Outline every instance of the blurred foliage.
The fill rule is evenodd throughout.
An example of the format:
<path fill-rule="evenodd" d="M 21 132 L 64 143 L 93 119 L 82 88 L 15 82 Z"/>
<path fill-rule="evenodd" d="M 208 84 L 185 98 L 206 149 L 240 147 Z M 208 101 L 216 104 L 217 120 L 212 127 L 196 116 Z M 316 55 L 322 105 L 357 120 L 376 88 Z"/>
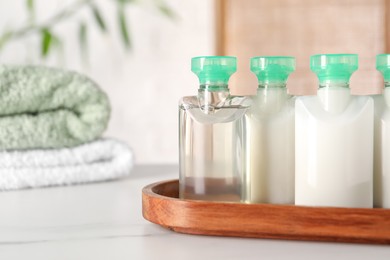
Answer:
<path fill-rule="evenodd" d="M 76 0 L 70 5 L 52 15 L 45 21 L 37 24 L 35 16 L 36 0 L 24 0 L 28 18 L 26 24 L 20 28 L 13 29 L 4 31 L 0 36 L 0 51 L 7 45 L 12 43 L 12 41 L 22 39 L 33 34 L 39 35 L 40 39 L 40 53 L 42 58 L 48 57 L 53 49 L 57 48 L 61 50 L 64 44 L 61 36 L 56 34 L 54 28 L 56 26 L 70 21 L 74 19 L 80 20 L 78 30 L 79 47 L 84 59 L 87 59 L 88 43 L 88 28 L 91 26 L 97 26 L 102 34 L 109 34 L 109 29 L 107 23 L 96 0 Z M 141 4 L 143 0 L 107 0 L 116 7 L 117 24 L 122 42 L 125 49 L 130 50 L 132 45 L 131 35 L 129 29 L 126 11 L 130 5 Z M 171 19 L 175 19 L 177 16 L 169 6 L 162 0 L 152 0 L 153 5 L 159 13 Z M 89 9 L 90 14 L 94 18 L 89 22 L 80 19 L 77 15 L 82 9 Z"/>

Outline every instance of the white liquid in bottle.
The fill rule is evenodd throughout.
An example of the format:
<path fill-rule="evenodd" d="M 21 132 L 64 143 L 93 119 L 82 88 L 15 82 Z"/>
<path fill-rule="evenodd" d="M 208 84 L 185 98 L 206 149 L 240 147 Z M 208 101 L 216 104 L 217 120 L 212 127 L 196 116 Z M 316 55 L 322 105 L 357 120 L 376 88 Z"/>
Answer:
<path fill-rule="evenodd" d="M 382 208 L 390 208 L 390 73 L 390 55 L 386 54 L 377 55 L 377 69 L 383 74 L 385 81 L 385 87 L 382 95 L 378 95 L 374 97 L 375 105 L 375 130 L 374 153 L 374 206 Z"/>
<path fill-rule="evenodd" d="M 292 204 L 294 203 L 294 128 L 294 98 L 287 93 L 286 82 L 288 75 L 295 70 L 295 58 L 279 56 L 278 57 L 268 56 L 264 57 L 254 57 L 251 61 L 251 69 L 256 75 L 259 82 L 259 86 L 256 96 L 252 97 L 252 105 L 246 114 L 247 124 L 246 122 L 247 142 L 246 148 L 248 157 L 246 176 L 246 202 L 253 203 Z"/>
<path fill-rule="evenodd" d="M 301 97 L 297 99 L 296 106 L 296 190 L 295 201 L 297 205 L 355 207 L 372 207 L 372 141 L 373 131 L 372 127 L 373 113 L 373 101 L 368 97 L 351 97 L 347 99 L 348 103 L 343 102 L 342 97 L 337 105 L 340 108 L 347 105 L 346 109 L 338 114 L 329 113 L 324 108 L 320 97 Z M 332 89 L 328 95 L 338 95 L 342 92 L 349 92 L 349 88 L 342 91 Z"/>
<path fill-rule="evenodd" d="M 341 75 L 348 78 L 337 82 L 329 81 L 327 85 L 319 89 L 317 96 L 296 98 L 296 121 L 295 125 L 296 133 L 296 144 L 295 201 L 296 205 L 320 206 L 353 207 L 360 207 L 369 208 L 373 206 L 373 179 L 372 175 L 373 159 L 373 100 L 369 97 L 351 96 L 348 86 L 349 76 Z M 339 65 L 346 60 L 326 59 L 330 66 L 334 62 Z M 326 64 L 321 64 L 321 69 L 326 70 Z"/>

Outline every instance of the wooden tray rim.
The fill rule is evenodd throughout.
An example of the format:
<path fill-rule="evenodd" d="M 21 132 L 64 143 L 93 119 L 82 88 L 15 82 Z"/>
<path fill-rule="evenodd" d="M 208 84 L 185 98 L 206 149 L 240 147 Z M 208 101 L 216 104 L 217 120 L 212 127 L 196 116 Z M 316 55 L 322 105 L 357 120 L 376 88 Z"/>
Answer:
<path fill-rule="evenodd" d="M 161 187 L 178 186 L 178 179 L 149 184 L 143 188 L 142 193 L 143 214 L 144 218 L 156 224 L 180 233 L 204 235 L 284 239 L 363 243 L 390 244 L 390 209 L 376 208 L 352 208 L 330 207 L 319 207 L 288 205 L 264 204 L 254 204 L 192 200 L 185 200 L 156 193 L 152 190 Z M 258 224 L 249 215 L 255 212 L 262 213 L 254 216 L 261 218 Z M 235 216 L 230 212 L 235 210 L 243 216 Z M 226 213 L 215 212 L 215 210 L 223 209 Z M 240 224 L 234 223 L 233 221 L 244 221 Z M 355 224 L 348 223 L 353 220 Z M 326 220 L 325 224 L 320 222 Z M 300 217 L 300 213 L 305 214 Z M 291 215 L 291 220 L 287 215 Z"/>

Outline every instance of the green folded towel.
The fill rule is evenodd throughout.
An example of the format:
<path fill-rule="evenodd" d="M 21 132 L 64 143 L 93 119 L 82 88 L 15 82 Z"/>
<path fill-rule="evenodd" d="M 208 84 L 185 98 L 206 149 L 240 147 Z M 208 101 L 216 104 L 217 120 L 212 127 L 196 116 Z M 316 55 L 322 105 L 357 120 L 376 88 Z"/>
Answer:
<path fill-rule="evenodd" d="M 35 66 L 0 66 L 0 149 L 56 148 L 74 146 L 91 141 L 99 137 L 106 128 L 109 119 L 110 111 L 109 101 L 105 93 L 92 81 L 88 78 L 75 72 L 66 71 L 58 69 Z"/>

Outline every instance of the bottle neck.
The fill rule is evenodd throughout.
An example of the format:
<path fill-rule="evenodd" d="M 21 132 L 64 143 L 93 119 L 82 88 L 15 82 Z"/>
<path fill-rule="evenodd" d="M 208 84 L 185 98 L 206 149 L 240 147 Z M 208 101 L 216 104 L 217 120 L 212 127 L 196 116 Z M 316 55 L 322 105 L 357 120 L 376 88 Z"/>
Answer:
<path fill-rule="evenodd" d="M 228 84 L 227 84 L 223 82 L 218 82 L 214 83 L 201 83 L 199 87 L 199 90 L 203 90 L 211 92 L 217 91 L 215 92 L 225 91 L 229 91 Z"/>
<path fill-rule="evenodd" d="M 259 89 L 276 88 L 286 88 L 286 82 L 284 81 L 259 81 L 258 83 L 258 87 Z"/>
<path fill-rule="evenodd" d="M 385 89 L 390 87 L 390 81 L 385 81 L 384 83 L 384 87 Z"/>
<path fill-rule="evenodd" d="M 219 87 L 213 86 L 211 87 L 210 85 L 201 87 L 198 90 L 198 98 L 199 106 L 202 111 L 206 113 L 211 113 L 220 108 L 224 106 L 225 103 L 230 96 L 230 92 L 226 84 L 226 87 L 217 86 Z"/>
<path fill-rule="evenodd" d="M 283 108 L 287 101 L 290 97 L 287 92 L 286 83 L 276 84 L 259 85 L 256 97 L 252 97 L 256 102 L 253 108 L 254 110 L 259 109 L 264 114 L 275 113 L 279 111 Z"/>
<path fill-rule="evenodd" d="M 383 95 L 387 106 L 390 107 L 390 84 L 386 84 L 386 83 L 390 83 L 390 82 L 385 82 L 385 87 L 383 91 Z"/>
<path fill-rule="evenodd" d="M 324 110 L 330 113 L 334 114 L 338 114 L 343 112 L 349 104 L 351 96 L 349 87 L 348 83 L 336 83 L 332 82 L 328 84 L 320 84 L 320 88 L 318 90 L 317 94 L 322 104 Z"/>
<path fill-rule="evenodd" d="M 321 81 L 319 85 L 319 89 L 330 87 L 333 88 L 349 88 L 349 81 L 341 80 L 323 80 L 325 81 Z"/>

